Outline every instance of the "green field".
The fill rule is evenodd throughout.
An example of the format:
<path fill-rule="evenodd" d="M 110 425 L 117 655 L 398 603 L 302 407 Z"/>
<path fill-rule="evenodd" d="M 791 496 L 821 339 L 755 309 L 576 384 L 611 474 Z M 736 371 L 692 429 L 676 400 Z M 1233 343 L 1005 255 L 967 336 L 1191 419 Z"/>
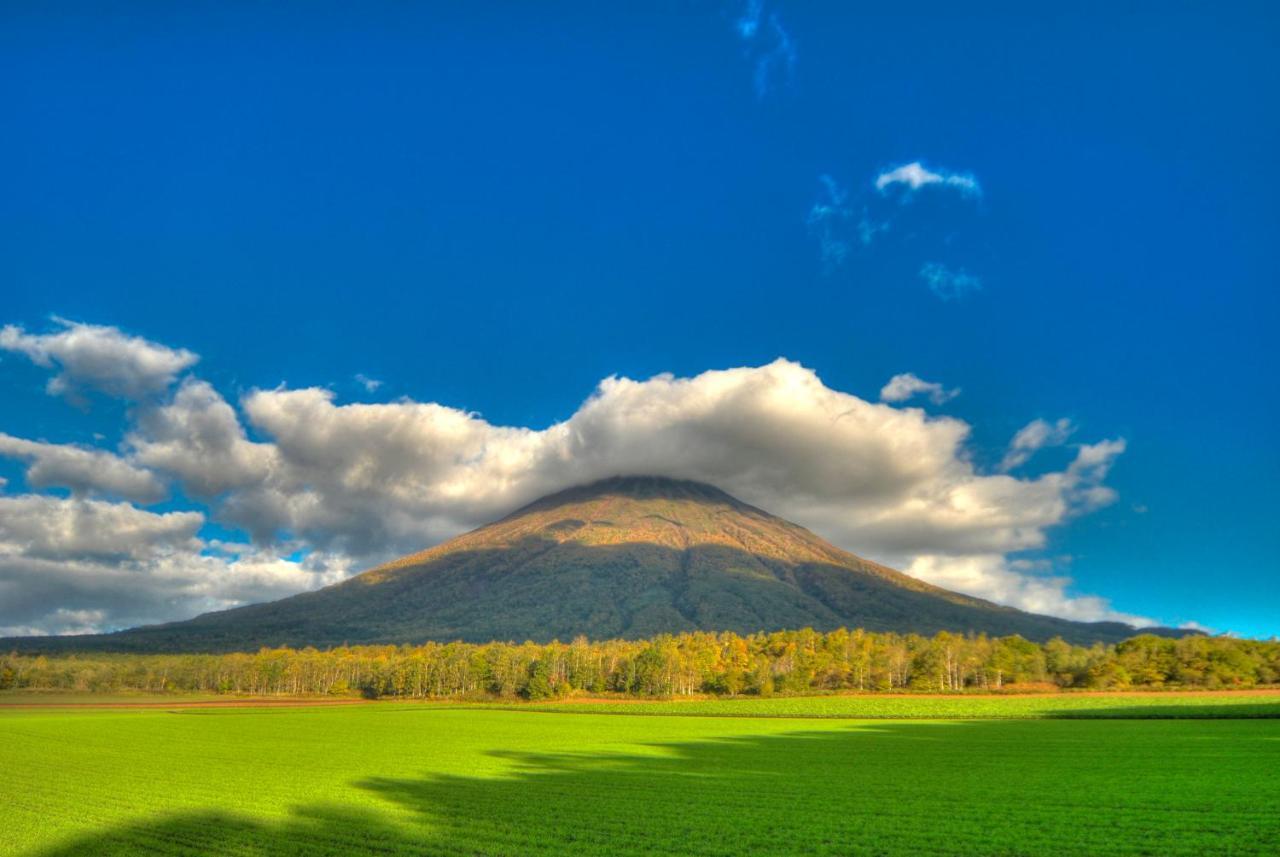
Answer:
<path fill-rule="evenodd" d="M 753 701 L 771 716 L 723 717 L 554 712 L 543 706 L 520 709 L 381 703 L 337 708 L 130 710 L 0 708 L 0 853 L 24 855 L 103 854 L 765 854 L 1274 854 L 1280 851 L 1280 719 L 1249 719 L 1274 697 L 1222 697 L 1240 719 L 1054 720 L 908 720 L 792 719 L 806 713 L 832 718 L 831 706 L 866 697 Z M 1032 699 L 974 697 L 972 705 L 1030 704 Z M 1219 702 L 1201 696 L 1165 703 L 1190 710 Z M 947 699 L 875 699 L 875 703 L 929 705 Z M 1131 715 L 1135 698 L 1116 697 L 1111 708 Z M 681 713 L 719 704 L 679 703 Z"/>

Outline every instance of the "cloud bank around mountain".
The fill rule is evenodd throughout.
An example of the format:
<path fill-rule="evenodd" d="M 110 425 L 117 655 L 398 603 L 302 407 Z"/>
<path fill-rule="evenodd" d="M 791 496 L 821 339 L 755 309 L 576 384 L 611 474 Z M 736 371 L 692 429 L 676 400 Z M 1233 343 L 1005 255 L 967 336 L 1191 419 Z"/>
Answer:
<path fill-rule="evenodd" d="M 1000 469 L 986 473 L 974 464 L 968 423 L 906 405 L 917 394 L 941 405 L 955 392 L 907 373 L 890 380 L 877 403 L 829 387 L 810 369 L 783 358 L 762 366 L 707 371 L 692 377 L 605 378 L 570 417 L 544 429 L 494 425 L 477 414 L 431 402 L 342 403 L 328 388 L 252 389 L 233 403 L 205 380 L 180 374 L 197 356 L 101 327 L 62 323 L 66 341 L 86 336 L 157 358 L 75 369 L 71 381 L 113 396 L 151 395 L 133 406 L 124 442 L 117 453 L 2 436 L 0 453 L 27 462 L 26 492 L 0 493 L 0 634 L 85 631 L 160 621 L 317 588 L 388 558 L 419 549 L 494 519 L 551 491 L 618 474 L 651 474 L 706 481 L 762 508 L 807 526 L 836 544 L 938 584 L 1022 608 L 1076 619 L 1151 622 L 1117 612 L 1102 597 L 1075 595 L 1068 577 L 1028 562 L 1022 553 L 1046 548 L 1051 530 L 1116 500 L 1105 478 L 1125 447 L 1122 438 L 1077 444 L 1068 465 L 1028 479 L 1010 474 L 1024 454 L 1067 439 L 1055 423 L 1042 440 L 1020 431 Z M 176 490 L 197 508 L 148 508 L 168 490 Z M 48 368 L 66 374 L 73 361 L 49 359 Z M 69 488 L 70 497 L 34 491 Z"/>

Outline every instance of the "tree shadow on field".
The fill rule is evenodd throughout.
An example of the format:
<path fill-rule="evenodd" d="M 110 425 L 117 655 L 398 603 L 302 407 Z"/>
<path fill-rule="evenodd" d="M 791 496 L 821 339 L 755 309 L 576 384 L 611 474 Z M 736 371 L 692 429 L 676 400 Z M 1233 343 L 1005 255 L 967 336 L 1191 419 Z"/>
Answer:
<path fill-rule="evenodd" d="M 1266 697 L 1254 702 L 1223 703 L 1207 699 L 1203 701 L 1132 705 L 1110 704 L 1104 708 L 1057 709 L 1045 712 L 1043 716 L 1052 719 L 1132 719 L 1155 720 L 1209 720 L 1280 719 L 1280 697 Z"/>
<path fill-rule="evenodd" d="M 918 722 L 863 722 L 781 734 L 656 744 L 626 755 L 505 751 L 493 754 L 509 763 L 501 777 L 434 775 L 418 778 L 371 777 L 352 785 L 387 802 L 387 813 L 365 813 L 330 804 L 306 805 L 279 822 L 208 812 L 180 814 L 92 835 L 41 853 L 42 857 L 151 853 L 269 855 L 412 854 L 416 855 L 823 854 L 1280 854 L 1280 797 L 1278 724 L 1021 721 Z"/>

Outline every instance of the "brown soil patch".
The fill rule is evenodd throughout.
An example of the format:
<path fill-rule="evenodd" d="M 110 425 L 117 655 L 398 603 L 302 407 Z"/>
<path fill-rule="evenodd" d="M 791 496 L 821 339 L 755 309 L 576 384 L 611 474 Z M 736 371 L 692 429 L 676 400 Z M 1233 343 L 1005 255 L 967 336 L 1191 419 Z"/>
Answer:
<path fill-rule="evenodd" d="M 197 701 L 193 700 L 177 700 L 169 701 L 153 700 L 96 702 L 89 698 L 82 702 L 44 702 L 36 700 L 11 701 L 7 700 L 0 701 L 0 708 L 117 709 L 153 709 L 230 708 L 309 707 L 355 705 L 367 704 L 367 700 L 351 698 L 288 698 L 268 697 L 264 698 L 241 698 Z"/>
<path fill-rule="evenodd" d="M 418 703 L 432 705 L 482 706 L 491 704 L 504 706 L 525 705 L 532 708 L 561 705 L 641 705 L 654 702 L 678 703 L 713 700 L 722 698 L 704 695 L 663 699 L 591 696 L 529 702 L 514 700 L 458 700 L 402 699 L 391 697 L 376 701 L 347 697 L 242 697 L 204 700 L 143 698 L 136 701 L 95 701 L 87 694 L 83 701 L 41 701 L 37 698 L 18 700 L 0 698 L 0 708 L 90 709 L 156 709 L 325 707 L 334 706 Z M 1203 696 L 1206 700 L 1223 697 L 1280 697 L 1280 688 L 1234 690 L 1102 691 L 1074 691 L 1021 693 L 1005 692 L 954 694 L 871 692 L 832 694 L 838 697 L 963 700 L 978 697 L 997 697 L 1042 699 L 1081 696 L 1115 698 L 1165 698 L 1173 696 Z M 736 699 L 756 699 L 744 696 Z"/>

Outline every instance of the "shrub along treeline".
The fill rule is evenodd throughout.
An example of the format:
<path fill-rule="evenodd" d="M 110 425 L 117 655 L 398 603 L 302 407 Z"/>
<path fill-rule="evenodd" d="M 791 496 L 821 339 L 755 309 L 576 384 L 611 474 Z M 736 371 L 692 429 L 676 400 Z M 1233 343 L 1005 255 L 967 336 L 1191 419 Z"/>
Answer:
<path fill-rule="evenodd" d="M 772 694 L 838 690 L 886 691 L 903 689 L 925 691 L 999 690 L 1032 684 L 1091 689 L 1162 688 L 1243 688 L 1280 683 L 1280 643 L 1198 635 L 1175 639 L 1142 634 L 1115 645 L 1074 646 L 1056 638 L 1040 645 L 1018 637 L 993 638 L 940 633 L 933 637 L 843 630 L 821 633 L 806 629 L 765 634 L 693 633 L 637 641 L 577 639 L 570 643 L 462 643 L 341 647 L 328 650 L 278 648 L 238 654 L 97 654 L 48 656 L 0 655 L 0 687 L 92 691 L 183 691 L 260 694 L 363 694 L 369 697 L 481 697 L 545 699 L 580 691 L 641 696 Z"/>

